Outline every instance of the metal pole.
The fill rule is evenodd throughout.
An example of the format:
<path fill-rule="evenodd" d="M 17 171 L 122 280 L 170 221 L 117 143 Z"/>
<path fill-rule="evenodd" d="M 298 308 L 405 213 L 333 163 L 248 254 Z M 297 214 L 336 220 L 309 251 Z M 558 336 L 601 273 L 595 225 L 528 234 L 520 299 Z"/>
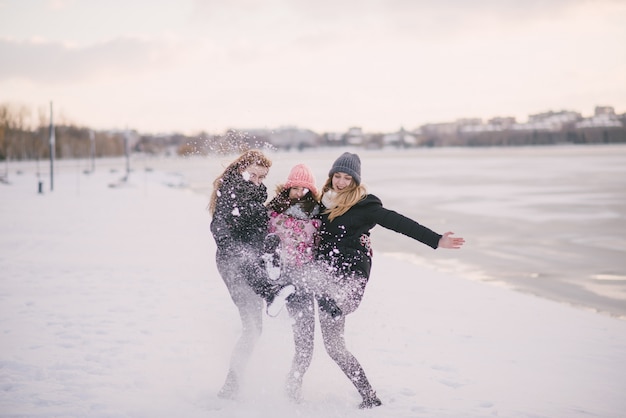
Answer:
<path fill-rule="evenodd" d="M 126 160 L 126 179 L 128 180 L 130 172 L 130 141 L 128 129 L 125 133 L 124 138 L 124 144 Z"/>
<path fill-rule="evenodd" d="M 49 135 L 50 155 L 50 189 L 52 192 L 54 185 L 54 180 L 53 182 L 54 174 L 54 170 L 55 148 L 55 133 L 53 119 L 53 105 L 50 101 L 50 131 Z"/>
<path fill-rule="evenodd" d="M 93 131 L 90 131 L 90 143 L 91 167 L 92 174 L 95 170 L 95 135 Z"/>
<path fill-rule="evenodd" d="M 43 182 L 41 179 L 40 167 L 39 162 L 39 155 L 37 155 L 36 160 L 37 173 L 38 185 L 38 192 L 39 194 L 43 194 Z"/>

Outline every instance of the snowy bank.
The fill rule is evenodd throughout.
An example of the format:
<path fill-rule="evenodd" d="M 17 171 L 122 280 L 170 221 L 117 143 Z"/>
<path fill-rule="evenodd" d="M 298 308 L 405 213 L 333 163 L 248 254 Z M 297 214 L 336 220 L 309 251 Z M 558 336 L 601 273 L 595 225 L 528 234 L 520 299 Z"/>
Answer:
<path fill-rule="evenodd" d="M 239 317 L 214 266 L 214 244 L 209 232 L 205 196 L 172 187 L 172 176 L 158 171 L 132 173 L 128 183 L 119 183 L 120 173 L 102 169 L 88 176 L 68 171 L 57 174 L 54 192 L 36 193 L 34 172 L 10 176 L 11 185 L 0 184 L 0 414 L 5 417 L 425 417 L 621 417 L 626 411 L 626 322 L 517 292 L 440 273 L 391 254 L 375 253 L 372 278 L 360 309 L 348 318 L 346 341 L 365 368 L 384 405 L 371 411 L 358 411 L 359 395 L 324 351 L 319 333 L 313 362 L 303 387 L 304 403 L 293 405 L 283 395 L 283 384 L 293 352 L 289 319 L 284 312 L 277 318 L 266 318 L 264 333 L 250 365 L 241 401 L 224 401 L 215 397 L 227 371 L 230 352 L 240 329 Z M 416 246 L 416 252 L 433 250 Z"/>

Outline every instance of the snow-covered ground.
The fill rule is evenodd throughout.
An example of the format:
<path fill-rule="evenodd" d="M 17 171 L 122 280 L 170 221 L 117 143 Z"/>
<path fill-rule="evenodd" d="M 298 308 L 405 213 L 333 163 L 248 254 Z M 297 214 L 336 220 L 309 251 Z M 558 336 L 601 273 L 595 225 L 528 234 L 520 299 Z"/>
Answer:
<path fill-rule="evenodd" d="M 84 175 L 79 164 L 60 164 L 52 193 L 46 176 L 43 195 L 38 194 L 33 164 L 10 168 L 9 185 L 0 183 L 0 417 L 303 417 L 623 417 L 626 412 L 626 321 L 440 271 L 397 251 L 375 251 L 373 272 L 363 303 L 347 320 L 347 344 L 362 363 L 384 406 L 372 410 L 358 411 L 359 394 L 325 353 L 318 333 L 313 363 L 305 379 L 302 404 L 291 404 L 283 394 L 283 385 L 293 352 L 289 317 L 283 312 L 276 318 L 265 318 L 263 335 L 249 367 L 241 401 L 225 401 L 215 397 L 227 372 L 230 352 L 241 328 L 238 316 L 213 262 L 215 247 L 208 228 L 207 196 L 177 186 L 181 179 L 165 169 L 147 170 L 137 164 L 127 183 L 119 183 L 124 166 L 99 165 L 95 173 Z M 417 243 L 409 248 L 422 260 L 435 254 L 440 265 L 463 258 L 463 251 L 434 251 Z M 284 176 L 295 155 L 276 165 L 268 184 L 269 188 Z M 371 190 L 377 194 L 394 195 L 389 182 L 385 190 Z M 471 237 L 457 230 L 471 246 Z M 424 224 L 443 230 L 428 219 Z"/>

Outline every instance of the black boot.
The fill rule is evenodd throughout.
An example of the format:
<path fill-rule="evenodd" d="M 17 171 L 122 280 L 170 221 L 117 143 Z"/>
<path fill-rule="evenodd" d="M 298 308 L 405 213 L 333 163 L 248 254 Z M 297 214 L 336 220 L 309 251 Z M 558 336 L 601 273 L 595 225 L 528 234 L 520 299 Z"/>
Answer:
<path fill-rule="evenodd" d="M 343 311 L 339 308 L 334 300 L 326 296 L 322 296 L 318 298 L 318 303 L 320 310 L 321 310 L 329 314 L 333 318 L 341 316 Z"/>
<path fill-rule="evenodd" d="M 382 403 L 376 394 L 369 382 L 362 367 L 359 364 L 358 368 L 353 369 L 349 375 L 353 376 L 352 381 L 361 396 L 363 400 L 359 406 L 360 409 L 370 409 L 382 405 Z"/>
<path fill-rule="evenodd" d="M 359 409 L 370 409 L 382 405 L 382 403 L 378 397 L 377 396 L 375 392 L 371 392 L 371 393 L 367 395 L 359 406 Z"/>

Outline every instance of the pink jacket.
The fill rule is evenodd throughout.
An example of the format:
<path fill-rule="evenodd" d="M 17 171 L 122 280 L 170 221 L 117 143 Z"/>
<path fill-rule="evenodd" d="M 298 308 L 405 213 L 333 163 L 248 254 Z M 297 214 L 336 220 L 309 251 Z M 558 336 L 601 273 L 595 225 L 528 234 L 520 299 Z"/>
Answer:
<path fill-rule="evenodd" d="M 313 260 L 318 230 L 321 223 L 320 219 L 314 218 L 319 212 L 318 208 L 309 216 L 300 206 L 296 204 L 290 207 L 282 213 L 278 213 L 274 211 L 270 212 L 269 233 L 275 233 L 280 237 L 281 243 L 281 264 L 287 267 L 297 267 L 307 263 Z"/>

